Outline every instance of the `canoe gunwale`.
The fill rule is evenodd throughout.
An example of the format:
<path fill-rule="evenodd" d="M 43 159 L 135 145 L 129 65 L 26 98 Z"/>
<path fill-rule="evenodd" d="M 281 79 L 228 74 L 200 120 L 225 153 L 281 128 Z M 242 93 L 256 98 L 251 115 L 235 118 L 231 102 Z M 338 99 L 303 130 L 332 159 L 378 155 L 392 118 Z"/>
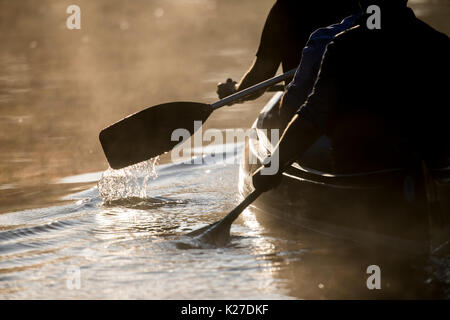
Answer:
<path fill-rule="evenodd" d="M 330 174 L 303 167 L 299 163 L 294 163 L 287 171 L 286 173 L 293 178 L 297 178 L 311 182 L 318 183 L 333 187 L 356 189 L 375 189 L 383 187 L 387 185 L 403 182 L 408 175 L 408 170 L 403 168 L 396 168 L 369 172 L 346 174 Z"/>
<path fill-rule="evenodd" d="M 309 182 L 323 184 L 343 188 L 361 188 L 368 189 L 380 187 L 388 183 L 395 183 L 414 174 L 411 169 L 417 170 L 417 168 L 390 168 L 376 171 L 339 174 L 320 171 L 303 166 L 299 162 L 295 162 L 286 172 L 284 175 L 290 175 L 293 179 L 297 173 L 300 179 L 303 179 Z M 283 95 L 281 92 L 277 92 L 264 107 L 259 116 L 254 122 L 251 128 L 255 130 L 254 139 L 249 144 L 250 151 L 262 162 L 274 147 L 267 136 L 267 129 L 262 129 L 263 120 L 265 115 L 270 112 L 272 108 L 276 107 L 281 100 Z M 443 168 L 429 168 L 429 172 L 433 180 L 437 183 L 442 184 L 446 184 L 450 183 L 450 166 Z"/>

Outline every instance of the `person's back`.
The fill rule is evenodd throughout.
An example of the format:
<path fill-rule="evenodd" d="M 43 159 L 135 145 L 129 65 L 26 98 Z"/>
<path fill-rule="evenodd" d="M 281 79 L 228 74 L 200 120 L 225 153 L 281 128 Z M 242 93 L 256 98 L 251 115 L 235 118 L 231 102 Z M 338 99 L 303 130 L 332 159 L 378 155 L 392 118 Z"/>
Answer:
<path fill-rule="evenodd" d="M 357 1 L 353 0 L 277 0 L 268 17 L 263 32 L 259 48 L 256 55 L 265 59 L 275 60 L 281 62 L 284 71 L 291 70 L 299 65 L 302 51 L 311 33 L 320 28 L 339 22 L 344 18 L 359 11 Z"/>
<path fill-rule="evenodd" d="M 444 96 L 448 73 L 449 41 L 448 37 L 436 31 L 416 18 L 410 9 L 404 7 L 397 10 L 382 11 L 381 30 L 369 30 L 366 26 L 366 17 L 362 17 L 360 25 L 341 34 L 328 46 L 314 91 L 300 112 L 327 133 L 333 144 L 338 171 L 349 172 L 381 169 L 388 167 L 405 165 L 416 153 L 434 160 L 444 158 L 450 140 L 445 126 L 448 114 Z"/>
<path fill-rule="evenodd" d="M 344 18 L 360 11 L 357 0 L 277 0 L 270 12 L 266 20 L 262 33 L 258 49 L 256 53 L 256 58 L 251 67 L 240 81 L 238 85 L 230 79 L 224 83 L 219 83 L 217 92 L 220 98 L 230 95 L 236 91 L 240 91 L 269 78 L 275 75 L 280 65 L 285 72 L 298 67 L 301 57 L 302 51 L 311 33 L 317 29 L 323 27 L 339 22 Z M 260 96 L 264 90 L 259 93 L 251 96 L 245 99 L 251 100 Z M 290 83 L 290 79 L 285 82 Z"/>

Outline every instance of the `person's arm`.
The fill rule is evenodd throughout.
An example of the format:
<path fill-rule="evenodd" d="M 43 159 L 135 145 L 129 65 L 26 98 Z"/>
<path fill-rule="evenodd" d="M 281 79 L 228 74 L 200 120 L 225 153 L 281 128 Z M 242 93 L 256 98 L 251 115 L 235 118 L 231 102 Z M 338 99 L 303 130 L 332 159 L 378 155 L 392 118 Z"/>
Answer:
<path fill-rule="evenodd" d="M 284 171 L 319 138 L 322 134 L 312 123 L 294 114 L 294 116 L 284 132 L 279 142 L 272 153 L 271 160 L 269 161 L 279 161 L 279 169 L 276 175 L 264 175 L 264 167 L 259 168 L 253 175 L 253 185 L 256 190 L 264 192 L 270 190 L 278 184 Z"/>
<path fill-rule="evenodd" d="M 266 20 L 262 33 L 258 50 L 257 49 L 256 57 L 251 67 L 242 78 L 237 86 L 237 91 L 245 89 L 274 76 L 276 73 L 281 63 L 283 53 L 281 49 L 283 46 L 283 41 L 293 41 L 293 39 L 288 40 L 283 36 L 284 32 L 283 27 L 285 23 L 285 19 L 288 19 L 288 9 L 282 1 L 277 1 L 271 10 Z M 260 92 L 247 98 L 246 100 L 251 100 L 255 99 L 263 94 L 265 90 Z"/>
<path fill-rule="evenodd" d="M 236 90 L 240 91 L 250 87 L 263 81 L 273 77 L 276 73 L 280 64 L 280 60 L 275 60 L 269 57 L 259 57 L 257 56 L 254 61 L 251 67 L 242 78 L 237 86 Z M 265 91 L 265 89 L 247 98 L 247 100 L 252 100 L 257 98 L 263 94 Z"/>
<path fill-rule="evenodd" d="M 275 76 L 276 72 L 281 64 L 283 54 L 280 49 L 282 45 L 284 31 L 283 30 L 284 19 L 286 19 L 286 9 L 283 2 L 277 1 L 270 11 L 265 23 L 256 57 L 252 65 L 239 82 L 238 84 L 230 79 L 225 83 L 219 83 L 217 91 L 219 98 L 223 98 L 238 91 L 243 90 L 256 84 Z M 240 101 L 253 100 L 261 96 L 266 90 L 261 91 Z"/>
<path fill-rule="evenodd" d="M 232 79 L 228 79 L 227 82 L 218 84 L 217 91 L 219 98 L 222 99 L 232 94 L 250 87 L 266 80 L 273 77 L 278 69 L 280 62 L 274 61 L 267 58 L 261 58 L 257 56 L 254 61 L 250 68 L 243 77 L 238 84 L 234 81 Z M 263 89 L 255 93 L 238 101 L 238 102 L 242 102 L 256 99 L 263 95 L 266 90 L 267 89 Z"/>
<path fill-rule="evenodd" d="M 294 115 L 299 108 L 305 102 L 313 87 L 320 67 L 322 58 L 327 44 L 329 42 L 321 41 L 315 41 L 314 34 L 312 34 L 310 39 L 302 52 L 302 58 L 293 80 L 289 83 L 283 96 L 278 110 L 275 110 L 278 114 L 280 128 L 285 128 Z"/>
<path fill-rule="evenodd" d="M 336 90 L 337 72 L 336 68 L 339 66 L 339 57 L 336 57 L 334 43 L 331 42 L 324 55 L 318 77 L 311 94 L 305 103 L 294 116 L 284 132 L 278 144 L 275 148 L 272 154 L 271 161 L 279 160 L 279 169 L 277 174 L 273 175 L 264 175 L 263 167 L 257 170 L 253 176 L 253 184 L 256 190 L 265 191 L 269 190 L 277 185 L 281 178 L 282 173 L 312 145 L 326 130 L 330 123 L 336 108 L 337 94 Z"/>
<path fill-rule="evenodd" d="M 333 40 L 336 35 L 354 26 L 360 15 L 354 14 L 344 19 L 341 23 L 318 29 L 311 34 L 307 43 L 302 52 L 302 56 L 301 61 L 293 80 L 287 86 L 280 105 L 279 112 L 280 125 L 283 129 L 287 125 L 292 117 L 304 103 L 311 92 L 314 86 L 321 65 L 322 59 L 328 44 Z"/>

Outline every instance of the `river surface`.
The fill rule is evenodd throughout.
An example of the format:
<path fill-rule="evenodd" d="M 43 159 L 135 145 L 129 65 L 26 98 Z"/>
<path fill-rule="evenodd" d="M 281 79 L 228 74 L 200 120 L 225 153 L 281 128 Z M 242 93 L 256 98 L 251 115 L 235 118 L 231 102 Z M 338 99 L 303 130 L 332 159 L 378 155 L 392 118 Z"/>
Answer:
<path fill-rule="evenodd" d="M 161 0 L 157 1 L 81 0 L 77 2 L 82 11 L 82 30 L 67 30 L 65 25 L 67 1 L 0 0 L 0 200 L 0 299 L 109 299 L 247 299 L 450 298 L 450 256 L 411 256 L 386 249 L 382 251 L 281 224 L 262 225 L 250 206 L 233 225 L 231 241 L 226 247 L 200 247 L 188 249 L 178 244 L 186 241 L 185 233 L 211 223 L 223 216 L 241 200 L 238 189 L 241 144 L 222 146 L 227 161 L 207 156 L 203 165 L 171 163 L 165 157 L 117 172 L 108 169 L 97 138 L 100 130 L 111 123 L 146 106 L 177 100 L 211 102 L 215 100 L 215 84 L 229 77 L 240 78 L 252 61 L 266 15 L 272 4 L 270 0 Z M 267 95 L 255 101 L 219 110 L 205 123 L 205 128 L 248 128 L 271 95 Z M 450 34 L 450 0 L 416 0 L 410 2 L 417 15 L 441 31 Z M 381 270 L 381 290 L 369 290 L 366 285 L 369 265 L 379 265 Z"/>

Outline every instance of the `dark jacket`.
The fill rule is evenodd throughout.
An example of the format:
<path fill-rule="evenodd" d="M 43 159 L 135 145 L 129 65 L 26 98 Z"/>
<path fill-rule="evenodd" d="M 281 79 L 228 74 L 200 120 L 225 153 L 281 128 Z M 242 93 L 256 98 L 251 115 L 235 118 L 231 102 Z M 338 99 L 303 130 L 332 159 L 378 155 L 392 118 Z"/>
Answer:
<path fill-rule="evenodd" d="M 405 7 L 397 12 L 383 15 L 381 30 L 367 30 L 364 15 L 359 25 L 339 35 L 328 45 L 315 86 L 313 91 L 299 111 L 299 115 L 309 120 L 330 137 L 335 154 L 337 169 L 342 172 L 374 170 L 390 167 L 402 167 L 417 157 L 427 159 L 431 165 L 447 159 L 450 140 L 448 126 L 449 117 L 447 96 L 449 71 L 450 43 L 449 38 L 415 17 L 411 9 Z"/>

